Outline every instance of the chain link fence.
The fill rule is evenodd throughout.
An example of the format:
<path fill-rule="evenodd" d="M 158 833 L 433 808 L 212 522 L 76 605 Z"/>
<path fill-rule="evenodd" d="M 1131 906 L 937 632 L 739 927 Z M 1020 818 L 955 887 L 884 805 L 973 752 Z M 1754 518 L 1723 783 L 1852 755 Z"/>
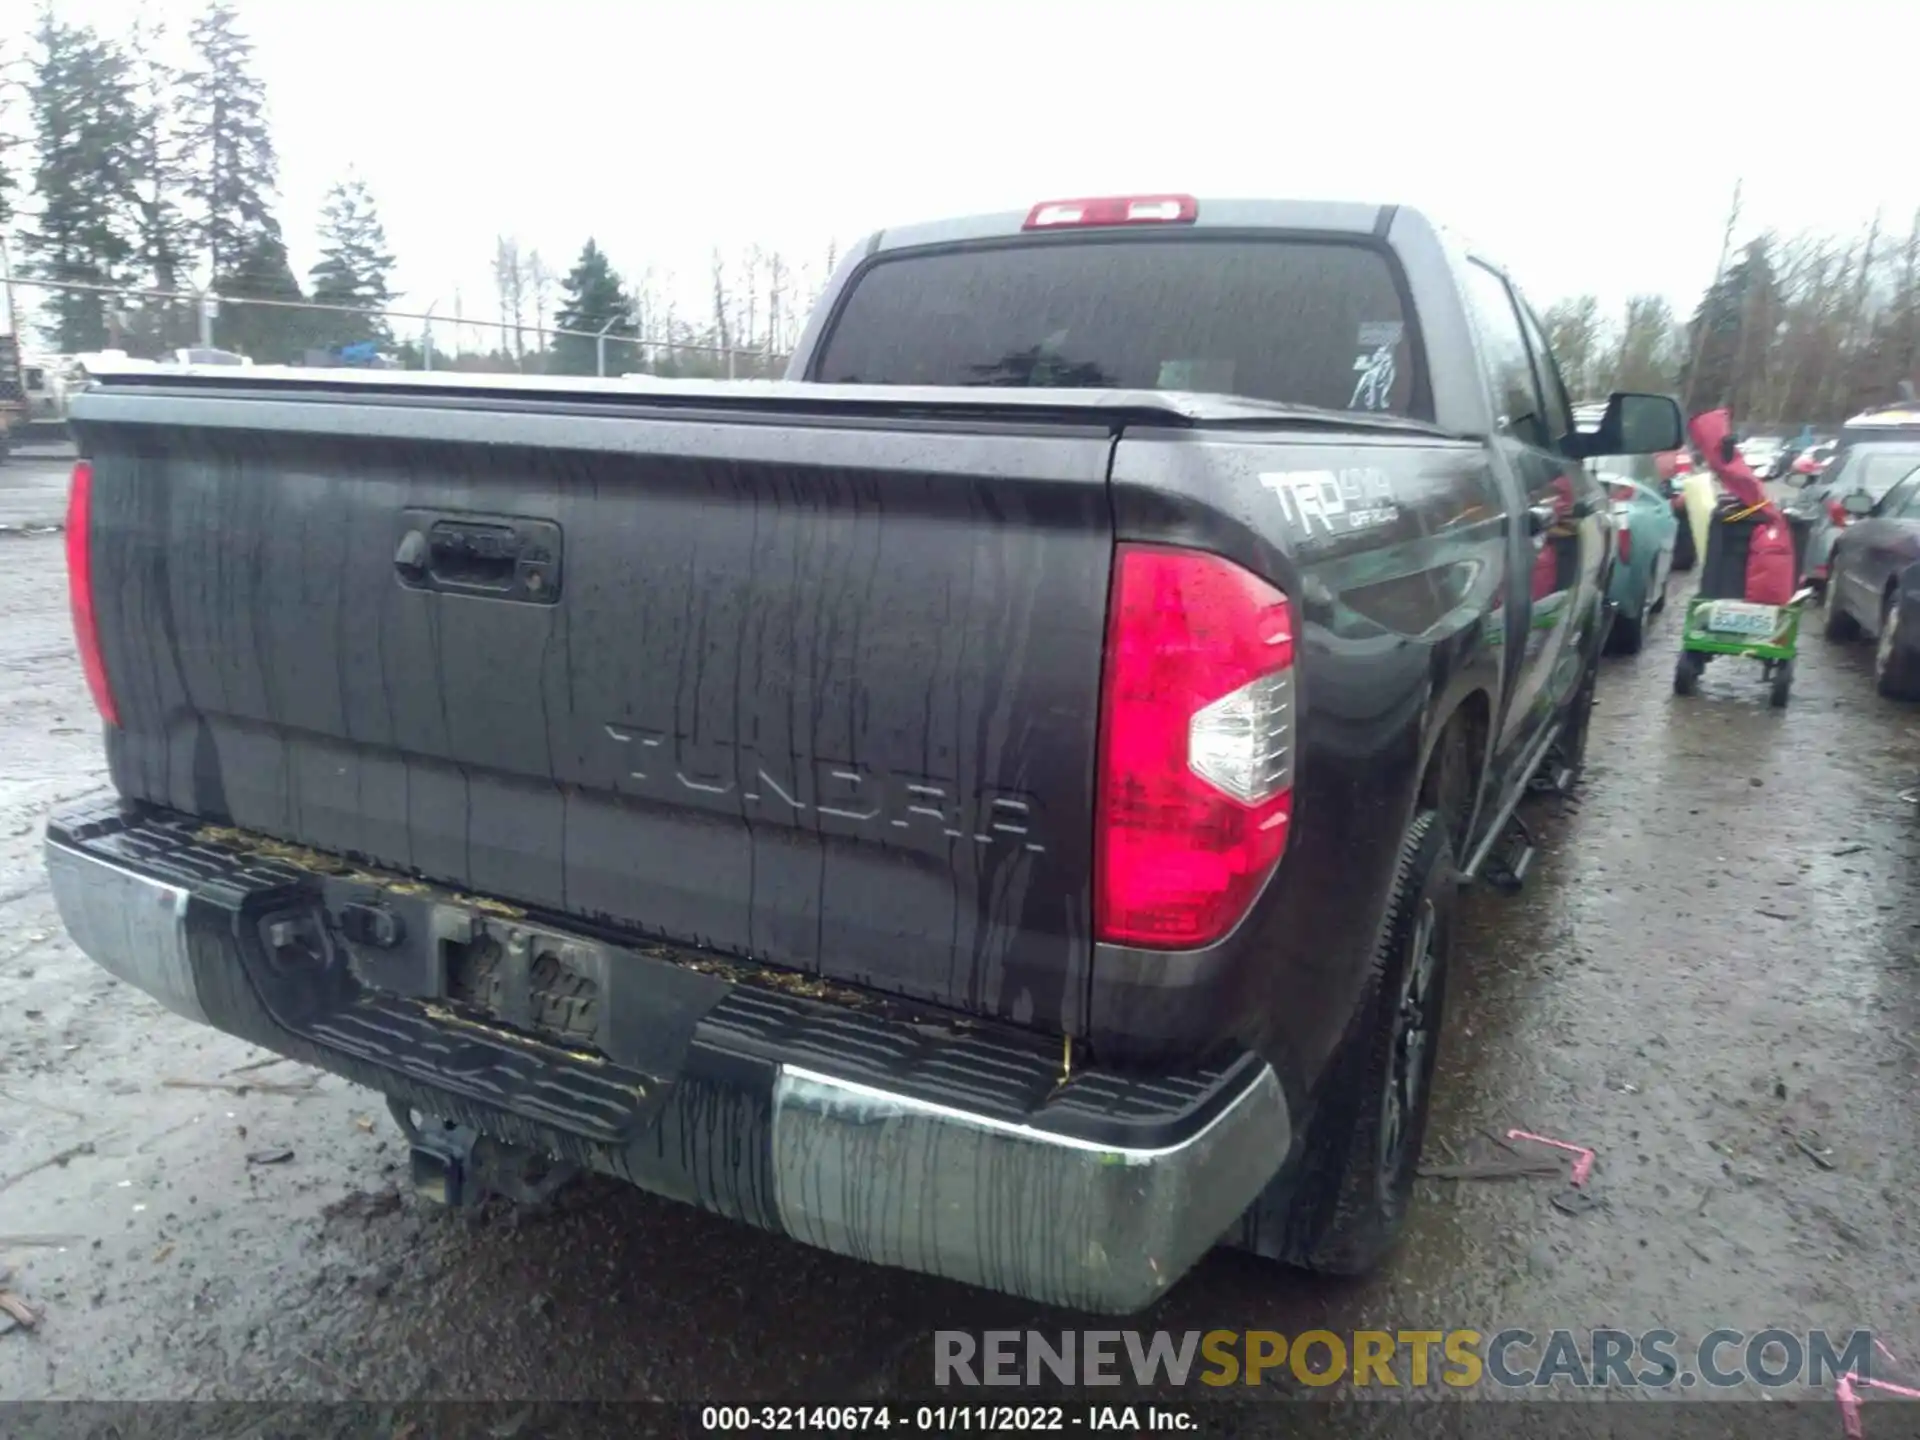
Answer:
<path fill-rule="evenodd" d="M 423 371 L 751 379 L 782 377 L 789 356 L 770 342 L 752 346 L 715 343 L 711 334 L 678 324 L 665 334 L 634 334 L 628 317 L 619 317 L 599 331 L 566 328 L 536 319 L 517 323 L 424 311 L 361 308 L 299 300 L 114 287 L 85 282 L 13 278 L 5 281 L 10 328 L 26 354 L 53 358 L 59 346 L 34 344 L 33 330 L 92 333 L 102 342 L 77 353 L 119 352 L 142 359 L 211 363 L 262 363 Z"/>

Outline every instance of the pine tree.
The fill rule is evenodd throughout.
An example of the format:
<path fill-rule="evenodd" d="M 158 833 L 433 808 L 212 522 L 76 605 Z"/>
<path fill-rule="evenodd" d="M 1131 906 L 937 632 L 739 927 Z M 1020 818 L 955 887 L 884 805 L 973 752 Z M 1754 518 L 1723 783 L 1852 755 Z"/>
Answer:
<path fill-rule="evenodd" d="M 129 49 L 130 75 L 136 118 L 133 152 L 133 214 L 142 282 L 164 292 L 177 292 L 187 283 L 193 245 L 192 227 L 182 207 L 187 196 L 178 113 L 181 97 L 179 72 L 159 57 L 164 53 L 165 28 L 141 18 L 137 21 Z M 164 350 L 191 343 L 198 327 L 191 305 L 159 300 L 141 305 L 128 342 L 146 349 Z"/>
<path fill-rule="evenodd" d="M 0 228 L 10 227 L 16 217 L 15 198 L 18 192 L 20 175 L 20 162 L 13 153 L 25 144 L 24 138 L 14 133 L 10 125 L 0 129 Z M 13 58 L 8 48 L 0 45 L 0 73 L 11 73 L 14 67 Z"/>
<path fill-rule="evenodd" d="M 1745 417 L 1743 407 L 1755 391 L 1762 376 L 1779 309 L 1779 295 L 1767 238 L 1754 240 L 1704 295 L 1690 325 L 1693 362 L 1685 387 L 1696 411 L 1723 405 L 1733 407 L 1737 427 Z"/>
<path fill-rule="evenodd" d="M 49 9 L 43 10 L 35 38 L 39 45 L 27 91 L 39 160 L 34 185 L 40 213 L 22 240 L 33 271 L 44 278 L 106 288 L 52 290 L 47 301 L 56 346 L 67 352 L 101 348 L 109 338 L 110 289 L 127 282 L 139 253 L 136 186 L 139 119 L 134 82 L 126 54 L 88 27 L 62 24 Z"/>
<path fill-rule="evenodd" d="M 263 233 L 232 261 L 219 291 L 224 301 L 217 321 L 216 337 L 223 347 L 246 355 L 261 363 L 286 364 L 299 362 L 309 345 L 326 343 L 314 313 L 284 306 L 237 303 L 244 298 L 298 302 L 304 298 L 281 239 Z M 326 320 L 341 320 L 349 317 L 327 316 Z"/>
<path fill-rule="evenodd" d="M 387 240 L 372 197 L 364 181 L 355 178 L 336 184 L 328 194 L 320 225 L 321 259 L 309 272 L 315 303 L 377 312 L 387 307 L 395 296 L 389 283 L 395 259 L 387 249 Z M 383 316 L 372 312 L 364 319 L 335 313 L 323 315 L 316 323 L 332 345 L 371 339 L 390 344 L 391 333 Z"/>
<path fill-rule="evenodd" d="M 187 173 L 186 190 L 196 206 L 197 240 L 217 284 L 241 256 L 263 237 L 278 240 L 281 232 L 272 210 L 278 179 L 277 156 L 266 124 L 264 87 L 252 69 L 253 45 L 238 28 L 237 19 L 227 0 L 214 0 L 190 28 L 188 40 L 196 61 L 183 77 L 182 146 Z"/>
<path fill-rule="evenodd" d="M 632 318 L 632 304 L 620 277 L 594 239 L 588 239 L 575 266 L 563 282 L 562 304 L 555 322 L 558 329 L 588 332 L 584 335 L 563 334 L 554 336 L 550 369 L 554 374 L 595 375 L 600 346 L 593 337 L 605 329 L 609 346 L 617 339 L 631 341 L 637 334 Z M 609 369 L 617 368 L 609 355 Z"/>

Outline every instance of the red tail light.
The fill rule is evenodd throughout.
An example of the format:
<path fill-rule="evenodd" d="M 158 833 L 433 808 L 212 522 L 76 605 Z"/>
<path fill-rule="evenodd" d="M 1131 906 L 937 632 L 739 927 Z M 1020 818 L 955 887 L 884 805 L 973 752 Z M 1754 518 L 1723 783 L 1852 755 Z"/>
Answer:
<path fill-rule="evenodd" d="M 1837 528 L 1845 528 L 1850 517 L 1843 504 L 1837 499 L 1828 499 L 1827 504 L 1827 510 L 1830 521 Z"/>
<path fill-rule="evenodd" d="M 1285 851 L 1293 788 L 1294 617 L 1286 596 L 1246 570 L 1216 555 L 1168 547 L 1122 544 L 1116 554 L 1103 682 L 1096 825 L 1095 933 L 1100 941 L 1160 949 L 1195 949 L 1222 938 L 1239 922 Z"/>
<path fill-rule="evenodd" d="M 1673 467 L 1675 476 L 1683 476 L 1689 474 L 1692 468 L 1692 461 L 1690 455 L 1681 454 L 1675 457 Z"/>
<path fill-rule="evenodd" d="M 1130 225 L 1160 223 L 1194 223 L 1198 213 L 1197 201 L 1190 195 L 1156 194 L 1042 202 L 1031 209 L 1023 225 L 1024 230 Z"/>
<path fill-rule="evenodd" d="M 1610 495 L 1613 502 L 1624 503 L 1633 501 L 1637 496 L 1636 487 L 1630 483 L 1616 483 L 1610 486 Z"/>
<path fill-rule="evenodd" d="M 1632 557 L 1632 539 L 1630 530 L 1623 523 L 1617 531 L 1617 544 L 1619 559 L 1623 562 L 1630 562 Z"/>
<path fill-rule="evenodd" d="M 71 477 L 65 536 L 71 609 L 76 641 L 84 673 L 95 707 L 108 725 L 119 726 L 117 711 L 106 677 L 95 616 L 90 537 L 92 467 L 87 460 L 76 462 Z"/>

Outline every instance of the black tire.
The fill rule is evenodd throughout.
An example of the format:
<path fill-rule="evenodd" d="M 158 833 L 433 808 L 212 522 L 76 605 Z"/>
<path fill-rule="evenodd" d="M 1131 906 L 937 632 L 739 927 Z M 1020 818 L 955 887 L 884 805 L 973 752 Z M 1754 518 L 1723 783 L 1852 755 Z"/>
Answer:
<path fill-rule="evenodd" d="M 1554 774 L 1564 773 L 1567 777 L 1561 793 L 1569 794 L 1578 786 L 1583 775 L 1588 736 L 1599 676 L 1599 666 L 1597 656 L 1580 683 L 1562 723 L 1562 733 L 1549 760 L 1549 765 Z M 1621 622 L 1616 618 L 1616 629 Z"/>
<path fill-rule="evenodd" d="M 1897 592 L 1891 592 L 1884 601 L 1879 635 L 1877 639 L 1874 666 L 1877 691 L 1883 697 L 1896 700 L 1920 700 L 1920 656 L 1915 655 L 1911 637 L 1904 635 L 1899 624 L 1899 608 Z"/>
<path fill-rule="evenodd" d="M 1675 694 L 1679 696 L 1691 696 L 1697 691 L 1699 679 L 1703 668 L 1699 655 L 1693 652 L 1682 651 L 1678 659 L 1675 671 L 1673 686 Z"/>
<path fill-rule="evenodd" d="M 1770 687 L 1770 705 L 1774 708 L 1784 708 L 1789 704 L 1794 671 L 1794 662 L 1790 659 L 1778 663 L 1773 670 Z"/>
<path fill-rule="evenodd" d="M 1845 643 L 1858 639 L 1862 632 L 1858 623 L 1846 609 L 1836 590 L 1829 594 L 1824 608 L 1823 635 L 1829 641 Z M 1830 592 L 1836 575 L 1830 570 L 1829 586 Z"/>
<path fill-rule="evenodd" d="M 1290 1264 L 1326 1274 L 1363 1274 L 1374 1268 L 1391 1249 L 1404 1222 L 1424 1141 L 1458 896 L 1453 849 L 1435 812 L 1421 811 L 1405 833 L 1388 913 L 1354 1020 L 1338 1051 L 1302 1152 L 1301 1170 L 1286 1221 L 1283 1257 Z"/>
<path fill-rule="evenodd" d="M 1643 648 L 1647 629 L 1651 621 L 1654 609 L 1651 596 L 1643 596 L 1641 612 L 1636 615 L 1628 615 L 1624 611 L 1616 615 L 1608 637 L 1608 650 L 1613 654 L 1627 656 L 1637 655 Z"/>
<path fill-rule="evenodd" d="M 1676 535 L 1674 553 L 1671 568 L 1675 571 L 1685 572 L 1693 570 L 1697 562 L 1697 553 L 1690 519 L 1683 510 L 1680 515 L 1680 524 Z"/>

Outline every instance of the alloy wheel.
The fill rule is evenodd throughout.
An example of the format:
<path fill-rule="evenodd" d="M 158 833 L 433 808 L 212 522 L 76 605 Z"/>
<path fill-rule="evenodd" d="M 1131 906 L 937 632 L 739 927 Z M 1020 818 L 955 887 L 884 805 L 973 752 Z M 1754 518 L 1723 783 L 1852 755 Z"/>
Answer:
<path fill-rule="evenodd" d="M 1435 1040 L 1434 990 L 1437 965 L 1438 916 L 1433 900 L 1423 898 L 1415 923 L 1395 1016 L 1393 1053 L 1385 1099 L 1385 1114 L 1382 1129 L 1382 1175 L 1396 1177 L 1407 1159 L 1405 1152 L 1427 1081 L 1429 1059 Z"/>

